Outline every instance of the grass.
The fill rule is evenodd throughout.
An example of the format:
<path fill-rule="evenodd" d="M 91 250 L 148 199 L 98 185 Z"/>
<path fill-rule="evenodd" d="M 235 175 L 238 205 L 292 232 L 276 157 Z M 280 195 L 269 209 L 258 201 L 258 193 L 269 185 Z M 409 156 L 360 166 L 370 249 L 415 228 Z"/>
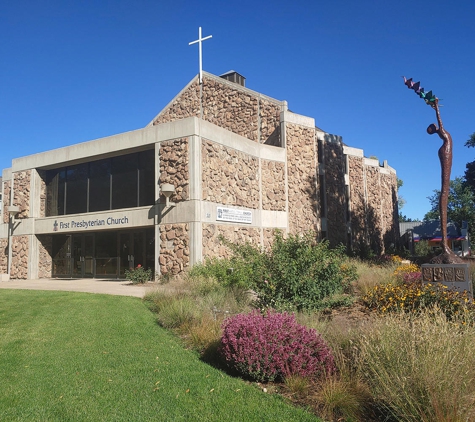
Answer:
<path fill-rule="evenodd" d="M 0 302 L 0 420 L 5 421 L 215 421 L 315 421 L 320 419 L 301 409 L 292 407 L 279 396 L 264 393 L 256 387 L 231 377 L 200 361 L 196 353 L 183 348 L 175 336 L 158 326 L 155 318 L 143 302 L 135 298 L 80 293 L 15 290 L 1 290 Z"/>
<path fill-rule="evenodd" d="M 397 263 L 393 263 L 385 265 L 369 265 L 365 262 L 360 260 L 355 259 L 351 261 L 356 268 L 358 275 L 358 282 L 353 284 L 358 293 L 364 295 L 376 285 L 391 283 L 394 279 L 393 272 L 397 267 Z"/>

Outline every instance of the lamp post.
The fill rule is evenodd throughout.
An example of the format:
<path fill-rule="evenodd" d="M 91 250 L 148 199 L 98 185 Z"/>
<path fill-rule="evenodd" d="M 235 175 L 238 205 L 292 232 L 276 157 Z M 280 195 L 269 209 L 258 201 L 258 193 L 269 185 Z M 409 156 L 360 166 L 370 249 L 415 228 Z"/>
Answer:
<path fill-rule="evenodd" d="M 10 278 L 11 271 L 12 253 L 12 239 L 14 228 L 14 223 L 16 215 L 20 212 L 20 210 L 19 206 L 13 205 L 9 205 L 7 209 L 9 216 L 8 239 L 8 262 L 7 275 L 9 280 Z"/>

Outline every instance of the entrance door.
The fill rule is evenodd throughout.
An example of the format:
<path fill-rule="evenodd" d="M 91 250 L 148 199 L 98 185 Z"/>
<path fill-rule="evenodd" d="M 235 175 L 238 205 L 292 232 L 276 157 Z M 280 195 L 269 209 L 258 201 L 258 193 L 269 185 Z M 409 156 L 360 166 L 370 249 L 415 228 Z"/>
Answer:
<path fill-rule="evenodd" d="M 148 269 L 154 270 L 154 255 L 155 251 L 154 238 L 154 229 L 142 229 L 140 230 L 115 232 L 107 231 L 85 234 L 72 234 L 64 235 L 58 234 L 53 236 L 53 277 L 66 277 L 87 278 L 91 277 L 110 278 L 125 278 L 125 270 L 129 270 L 140 265 Z"/>
<path fill-rule="evenodd" d="M 91 235 L 72 235 L 72 257 L 73 261 L 72 276 L 75 277 L 85 278 L 94 277 L 94 235 L 90 234 Z"/>
<path fill-rule="evenodd" d="M 119 235 L 119 244 L 120 252 L 119 250 L 120 262 L 120 275 L 125 276 L 125 270 L 130 270 L 134 268 L 138 265 L 145 267 L 147 266 L 145 250 L 145 231 L 138 231 L 136 232 L 121 232 Z"/>
<path fill-rule="evenodd" d="M 121 277 L 125 276 L 125 270 L 130 270 L 134 268 L 134 234 L 132 233 L 124 232 L 119 234 L 119 244 L 120 270 L 120 275 Z"/>

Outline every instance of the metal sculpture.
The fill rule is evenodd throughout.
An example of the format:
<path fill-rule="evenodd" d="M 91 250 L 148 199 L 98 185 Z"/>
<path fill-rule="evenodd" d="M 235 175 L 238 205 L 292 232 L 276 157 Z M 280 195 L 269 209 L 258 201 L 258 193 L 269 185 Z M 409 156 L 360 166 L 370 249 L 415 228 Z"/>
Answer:
<path fill-rule="evenodd" d="M 407 87 L 414 90 L 429 106 L 435 110 L 437 119 L 438 126 L 433 123 L 428 126 L 427 131 L 428 135 L 438 134 L 443 143 L 438 152 L 441 168 L 441 190 L 439 200 L 439 209 L 442 238 L 441 243 L 443 250 L 442 254 L 434 258 L 433 262 L 448 263 L 454 263 L 462 261 L 451 250 L 448 243 L 447 228 L 447 214 L 448 200 L 450 185 L 450 178 L 452 163 L 452 159 L 453 155 L 452 150 L 453 145 L 452 138 L 449 132 L 444 129 L 439 109 L 439 100 L 431 91 L 427 92 L 420 86 L 420 82 L 413 82 L 412 78 L 408 79 L 404 78 L 404 82 Z"/>

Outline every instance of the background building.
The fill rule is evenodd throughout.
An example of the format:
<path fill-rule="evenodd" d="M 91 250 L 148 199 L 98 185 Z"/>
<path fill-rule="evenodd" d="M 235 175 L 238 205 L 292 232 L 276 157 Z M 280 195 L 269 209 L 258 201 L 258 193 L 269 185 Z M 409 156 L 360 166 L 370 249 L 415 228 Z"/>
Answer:
<path fill-rule="evenodd" d="M 315 119 L 290 112 L 286 101 L 279 101 L 244 87 L 245 78 L 232 71 L 219 77 L 204 72 L 202 85 L 197 75 L 145 128 L 13 160 L 11 168 L 3 171 L 3 221 L 0 225 L 0 273 L 9 273 L 8 254 L 11 254 L 11 278 L 84 277 L 122 277 L 125 270 L 139 264 L 160 273 L 177 274 L 208 257 L 226 255 L 227 251 L 218 239 L 221 234 L 233 242 L 248 241 L 266 247 L 271 242 L 275 228 L 293 234 L 313 230 L 319 239 L 326 238 L 334 246 L 341 243 L 354 250 L 370 249 L 381 254 L 399 239 L 396 172 L 386 162 L 365 158 L 362 150 L 345 145 L 340 137 L 326 133 L 315 126 Z M 163 188 L 172 189 L 169 205 Z M 13 224 L 8 211 L 17 211 Z"/>
<path fill-rule="evenodd" d="M 401 240 L 402 245 L 409 250 L 411 254 L 416 254 L 415 247 L 418 241 L 428 241 L 428 247 L 435 253 L 440 253 L 442 236 L 440 220 L 428 220 L 430 221 L 408 222 L 403 222 L 399 223 L 400 226 Z M 457 255 L 465 257 L 471 255 L 470 239 L 468 229 L 468 223 L 462 220 L 462 226 L 460 227 L 452 221 L 448 221 L 447 226 L 447 238 L 449 246 Z"/>

